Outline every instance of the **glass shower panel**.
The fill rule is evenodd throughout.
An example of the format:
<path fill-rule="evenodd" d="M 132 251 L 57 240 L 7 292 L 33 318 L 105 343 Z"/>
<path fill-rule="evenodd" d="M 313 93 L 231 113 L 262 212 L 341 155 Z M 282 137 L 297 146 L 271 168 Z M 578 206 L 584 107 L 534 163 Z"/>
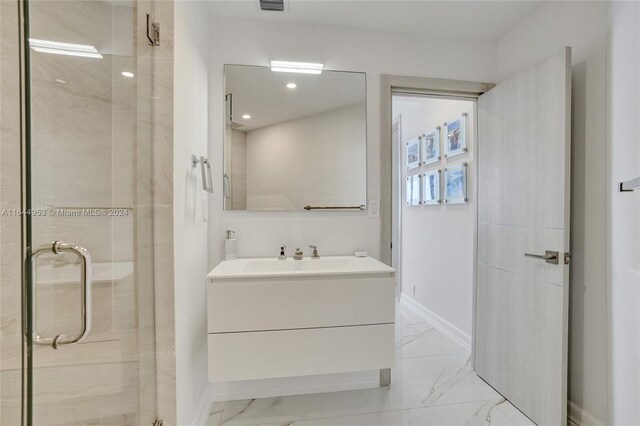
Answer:
<path fill-rule="evenodd" d="M 29 134 L 28 182 L 30 207 L 34 210 L 28 221 L 28 242 L 32 253 L 40 249 L 41 255 L 31 257 L 32 273 L 30 277 L 31 317 L 34 332 L 28 373 L 30 388 L 28 415 L 34 425 L 86 424 L 153 424 L 156 411 L 153 270 L 151 185 L 145 184 L 152 172 L 152 56 L 140 54 L 140 48 L 146 45 L 137 26 L 140 12 L 135 1 L 33 1 L 28 2 L 26 16 L 29 30 L 28 51 L 28 76 Z M 82 279 L 82 259 L 75 250 L 51 245 L 56 240 L 85 249 L 91 258 L 87 280 Z M 90 330 L 80 342 L 71 343 L 90 322 Z"/>

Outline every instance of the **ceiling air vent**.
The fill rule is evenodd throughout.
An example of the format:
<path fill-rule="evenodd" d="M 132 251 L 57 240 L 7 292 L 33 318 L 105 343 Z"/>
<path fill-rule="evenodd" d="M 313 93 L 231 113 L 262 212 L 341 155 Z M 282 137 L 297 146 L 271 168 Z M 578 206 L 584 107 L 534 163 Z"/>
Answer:
<path fill-rule="evenodd" d="M 284 11 L 285 7 L 284 4 L 284 0 L 259 0 L 261 10 L 266 11 Z"/>

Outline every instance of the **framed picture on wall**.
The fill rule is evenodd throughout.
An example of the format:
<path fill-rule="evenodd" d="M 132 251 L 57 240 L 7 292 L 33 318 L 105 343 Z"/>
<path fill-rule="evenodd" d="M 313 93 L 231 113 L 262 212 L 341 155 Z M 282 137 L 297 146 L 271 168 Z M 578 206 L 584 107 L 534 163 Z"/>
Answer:
<path fill-rule="evenodd" d="M 426 205 L 441 204 L 440 187 L 440 180 L 441 170 L 437 169 L 424 173 L 422 176 L 422 204 Z"/>
<path fill-rule="evenodd" d="M 421 175 L 414 175 L 406 177 L 406 204 L 410 206 L 421 205 L 421 190 L 420 192 L 421 187 L 420 185 Z"/>
<path fill-rule="evenodd" d="M 445 158 L 447 158 L 461 154 L 468 151 L 467 144 L 467 113 L 463 113 L 455 118 L 443 124 L 445 144 Z"/>
<path fill-rule="evenodd" d="M 406 144 L 405 162 L 407 170 L 411 170 L 420 166 L 420 143 L 422 138 L 421 136 L 410 140 Z"/>
<path fill-rule="evenodd" d="M 466 162 L 454 165 L 449 165 L 444 170 L 445 203 L 450 204 L 459 204 L 468 202 L 467 187 L 468 164 Z"/>
<path fill-rule="evenodd" d="M 441 127 L 438 126 L 434 129 L 426 133 L 422 137 L 422 142 L 423 152 L 422 156 L 423 160 L 423 164 L 428 165 L 436 162 L 441 159 L 440 152 L 440 133 Z"/>

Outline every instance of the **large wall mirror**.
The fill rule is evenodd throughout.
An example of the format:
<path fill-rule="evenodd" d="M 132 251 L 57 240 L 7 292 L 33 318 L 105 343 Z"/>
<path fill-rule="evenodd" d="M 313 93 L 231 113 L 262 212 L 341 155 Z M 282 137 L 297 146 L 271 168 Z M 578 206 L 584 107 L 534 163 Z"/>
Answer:
<path fill-rule="evenodd" d="M 296 211 L 322 209 L 364 209 L 366 202 L 366 79 L 365 73 L 330 71 L 323 71 L 319 74 L 275 72 L 268 67 L 236 65 L 225 65 L 225 91 L 226 95 L 224 149 L 224 210 L 281 211 Z"/>

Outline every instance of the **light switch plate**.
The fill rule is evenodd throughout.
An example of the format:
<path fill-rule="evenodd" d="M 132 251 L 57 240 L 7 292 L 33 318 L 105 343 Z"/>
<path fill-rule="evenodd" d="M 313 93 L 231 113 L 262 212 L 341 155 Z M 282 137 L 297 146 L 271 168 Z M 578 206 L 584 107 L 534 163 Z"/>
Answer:
<path fill-rule="evenodd" d="M 380 199 L 371 199 L 369 200 L 368 209 L 368 217 L 371 218 L 379 218 L 380 216 Z"/>

